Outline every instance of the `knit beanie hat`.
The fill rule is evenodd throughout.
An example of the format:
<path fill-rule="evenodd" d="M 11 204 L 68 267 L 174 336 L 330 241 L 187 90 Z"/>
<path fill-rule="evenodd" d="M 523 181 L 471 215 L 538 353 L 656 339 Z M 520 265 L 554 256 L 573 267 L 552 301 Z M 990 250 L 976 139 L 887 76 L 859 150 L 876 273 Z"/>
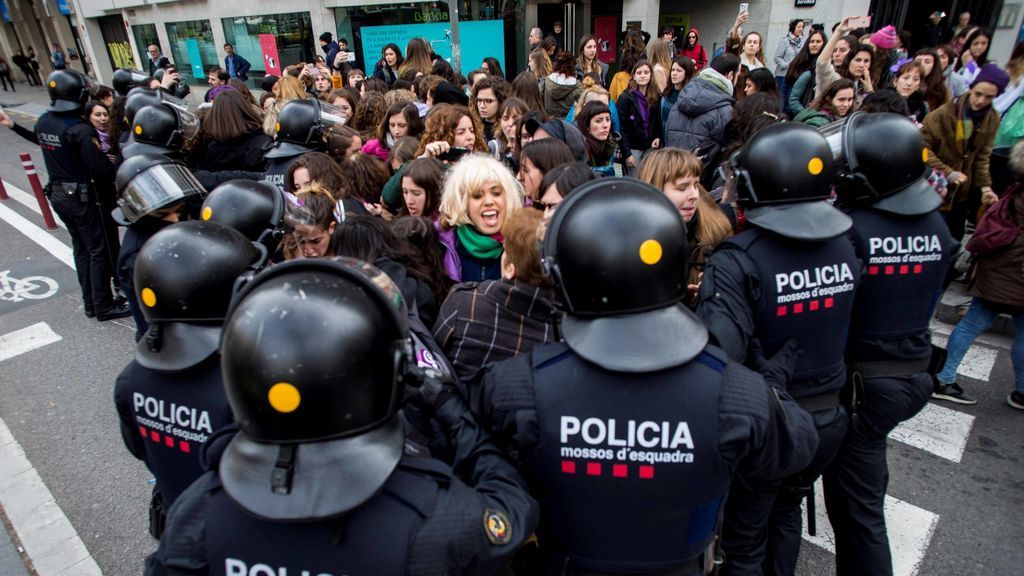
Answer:
<path fill-rule="evenodd" d="M 893 25 L 888 25 L 870 35 L 870 43 L 877 47 L 884 49 L 891 49 L 895 47 L 898 40 L 898 35 L 896 30 Z"/>
<path fill-rule="evenodd" d="M 1007 74 L 994 63 L 987 63 L 982 67 L 973 81 L 970 85 L 971 88 L 982 82 L 987 82 L 996 86 L 998 90 L 997 95 L 1002 94 L 1009 82 L 1009 78 Z"/>

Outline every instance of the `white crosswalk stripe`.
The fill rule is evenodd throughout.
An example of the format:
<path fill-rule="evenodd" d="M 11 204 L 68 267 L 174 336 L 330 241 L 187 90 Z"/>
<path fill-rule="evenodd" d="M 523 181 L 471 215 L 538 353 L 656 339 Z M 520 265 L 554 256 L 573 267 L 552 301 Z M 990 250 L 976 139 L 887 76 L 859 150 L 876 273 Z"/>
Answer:
<path fill-rule="evenodd" d="M 44 321 L 0 336 L 0 362 L 61 340 L 61 336 L 57 334 Z"/>
<path fill-rule="evenodd" d="M 979 380 L 987 383 L 998 354 L 998 350 L 985 346 L 981 346 L 976 343 L 969 348 L 957 370 L 958 374 L 975 380 Z M 948 339 L 944 336 L 933 334 L 932 342 L 941 347 L 945 347 Z"/>
<path fill-rule="evenodd" d="M 972 415 L 967 414 L 929 402 L 914 418 L 902 423 L 890 433 L 889 438 L 928 452 L 956 463 L 960 463 L 975 419 Z"/>

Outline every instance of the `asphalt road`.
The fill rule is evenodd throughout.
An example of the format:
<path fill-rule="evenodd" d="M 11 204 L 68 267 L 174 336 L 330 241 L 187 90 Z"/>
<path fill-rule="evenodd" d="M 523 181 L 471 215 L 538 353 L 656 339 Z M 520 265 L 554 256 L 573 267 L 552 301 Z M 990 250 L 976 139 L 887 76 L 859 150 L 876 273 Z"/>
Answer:
<path fill-rule="evenodd" d="M 0 301 L 0 337 L 44 321 L 61 340 L 0 362 L 0 414 L 105 575 L 112 576 L 140 574 L 144 558 L 156 545 L 145 532 L 150 474 L 122 448 L 112 397 L 113 380 L 132 356 L 134 343 L 130 320 L 101 323 L 84 318 L 72 269 L 0 218 L 0 274 L 8 270 L 8 277 L 46 276 L 59 284 L 56 293 L 40 300 Z M 1007 407 L 1004 399 L 1012 385 L 1008 338 L 989 336 L 975 346 L 961 370 L 966 387 L 980 398 L 979 405 L 968 407 L 931 403 L 919 421 L 900 430 L 900 440 L 890 440 L 890 523 L 897 575 L 1019 575 L 1024 561 L 1024 524 L 1018 520 L 1024 513 L 1024 415 Z M 24 190 L 31 191 L 16 153 L 31 150 L 37 166 L 42 167 L 38 149 L 6 130 L 0 130 L 0 178 Z M 828 551 L 827 524 L 820 520 L 818 540 L 804 542 L 798 573 L 805 576 L 833 574 L 834 556 Z M 42 227 L 40 216 L 13 199 L 1 204 Z M 49 234 L 70 247 L 70 239 L 63 229 Z M 936 325 L 937 334 L 948 333 L 949 325 Z"/>

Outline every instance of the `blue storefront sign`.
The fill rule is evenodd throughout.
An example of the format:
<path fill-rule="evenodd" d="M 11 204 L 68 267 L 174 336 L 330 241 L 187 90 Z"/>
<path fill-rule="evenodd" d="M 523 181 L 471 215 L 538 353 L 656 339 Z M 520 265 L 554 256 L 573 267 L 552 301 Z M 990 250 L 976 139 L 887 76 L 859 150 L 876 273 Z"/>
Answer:
<path fill-rule="evenodd" d="M 58 9 L 60 13 L 65 15 L 69 15 L 73 13 L 69 0 L 55 0 Z"/>
<path fill-rule="evenodd" d="M 201 55 L 199 48 L 198 40 L 194 38 L 189 38 L 185 40 L 186 48 L 192 71 L 193 76 L 197 81 L 205 78 L 206 77 L 202 62 Z"/>
<path fill-rule="evenodd" d="M 451 29 L 448 22 L 441 23 L 409 24 L 382 26 L 365 26 L 361 27 L 362 43 L 362 55 L 365 62 L 376 62 L 380 57 L 382 48 L 389 43 L 395 43 L 404 51 L 409 40 L 415 37 L 425 38 L 431 45 L 435 53 L 450 62 L 451 56 L 451 45 L 447 32 Z M 462 68 L 466 71 L 480 67 L 484 57 L 495 57 L 505 70 L 504 47 L 504 20 L 484 20 L 482 21 L 465 21 L 459 23 Z"/>

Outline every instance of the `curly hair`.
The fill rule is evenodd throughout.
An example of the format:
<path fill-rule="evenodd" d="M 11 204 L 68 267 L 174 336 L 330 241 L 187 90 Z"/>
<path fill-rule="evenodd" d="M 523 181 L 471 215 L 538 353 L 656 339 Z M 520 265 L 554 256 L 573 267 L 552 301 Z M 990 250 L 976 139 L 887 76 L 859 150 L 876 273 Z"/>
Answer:
<path fill-rule="evenodd" d="M 360 100 L 356 107 L 351 120 L 351 126 L 360 132 L 364 140 L 372 138 L 374 134 L 387 114 L 387 107 L 383 93 L 375 92 L 367 92 Z"/>
<path fill-rule="evenodd" d="M 416 153 L 417 157 L 423 155 L 427 144 L 439 141 L 446 141 L 450 144 L 454 143 L 455 131 L 463 116 L 469 117 L 473 123 L 475 136 L 473 151 L 486 152 L 488 149 L 483 137 L 483 129 L 480 123 L 470 112 L 466 106 L 450 104 L 440 104 L 433 107 L 426 117 L 424 131 L 420 138 L 420 143 Z"/>

